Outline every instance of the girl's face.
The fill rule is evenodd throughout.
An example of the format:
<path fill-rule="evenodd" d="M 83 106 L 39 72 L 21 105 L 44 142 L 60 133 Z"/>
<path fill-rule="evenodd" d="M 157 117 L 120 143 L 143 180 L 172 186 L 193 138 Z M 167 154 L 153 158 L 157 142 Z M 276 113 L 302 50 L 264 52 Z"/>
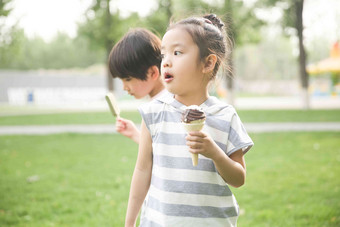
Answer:
<path fill-rule="evenodd" d="M 199 56 L 199 48 L 194 42 L 190 34 L 182 27 L 178 27 L 170 30 L 165 34 L 162 40 L 161 55 L 162 53 L 161 73 L 167 89 L 172 93 L 176 95 L 183 96 L 194 95 L 199 94 L 196 92 L 206 92 L 208 80 L 205 78 L 202 70 L 204 65 Z"/>
<path fill-rule="evenodd" d="M 123 79 L 122 78 L 123 86 L 124 90 L 128 92 L 131 95 L 138 99 L 142 98 L 148 95 L 152 91 L 153 87 L 153 82 L 149 76 L 148 76 L 146 81 L 131 77 Z"/>

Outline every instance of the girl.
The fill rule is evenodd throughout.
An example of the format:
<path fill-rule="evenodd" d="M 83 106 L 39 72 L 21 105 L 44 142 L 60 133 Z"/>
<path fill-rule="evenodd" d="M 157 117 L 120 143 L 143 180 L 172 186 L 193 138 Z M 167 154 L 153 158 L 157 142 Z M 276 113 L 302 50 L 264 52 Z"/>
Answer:
<path fill-rule="evenodd" d="M 141 140 L 139 146 L 138 158 L 132 180 L 125 226 L 135 226 L 138 213 L 147 192 L 149 197 L 146 205 L 145 216 L 140 222 L 140 226 L 236 226 L 239 211 L 237 203 L 228 185 L 239 187 L 244 184 L 246 173 L 244 155 L 253 145 L 233 107 L 221 102 L 208 94 L 208 84 L 215 76 L 226 55 L 229 50 L 225 40 L 224 24 L 214 15 L 208 15 L 201 18 L 188 18 L 171 25 L 163 37 L 161 51 L 162 55 L 161 72 L 167 88 L 171 93 L 167 93 L 144 106 L 140 110 L 143 120 L 141 128 Z M 191 132 L 187 135 L 181 123 L 181 115 L 186 107 L 192 105 L 198 105 L 203 109 L 206 115 L 206 122 L 202 132 Z M 196 167 L 192 167 L 191 156 L 189 152 L 200 154 L 200 159 Z"/>

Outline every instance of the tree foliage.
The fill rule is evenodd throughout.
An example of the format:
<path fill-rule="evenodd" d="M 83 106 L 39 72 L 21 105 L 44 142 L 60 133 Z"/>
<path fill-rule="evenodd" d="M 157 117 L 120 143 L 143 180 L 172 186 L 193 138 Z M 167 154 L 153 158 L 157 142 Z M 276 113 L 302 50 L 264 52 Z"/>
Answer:
<path fill-rule="evenodd" d="M 38 37 L 28 39 L 21 28 L 14 27 L 10 30 L 6 29 L 6 34 L 1 29 L 0 47 L 1 51 L 0 56 L 0 68 L 32 69 L 41 68 L 53 68 L 84 67 L 99 62 L 103 63 L 107 61 L 107 56 L 113 46 L 130 28 L 139 27 L 146 27 L 161 37 L 165 32 L 171 17 L 177 20 L 190 15 L 201 15 L 207 13 L 214 13 L 223 17 L 230 22 L 231 20 L 229 12 L 230 6 L 226 5 L 224 1 L 218 0 L 207 1 L 199 0 L 189 0 L 185 1 L 175 0 L 156 0 L 157 7 L 146 16 L 142 17 L 136 13 L 132 13 L 127 17 L 122 18 L 119 9 L 113 10 L 114 7 L 108 7 L 115 2 L 108 0 L 94 0 L 85 14 L 86 20 L 78 25 L 78 33 L 77 37 L 73 39 L 62 33 L 58 33 L 54 39 L 48 43 Z M 245 7 L 243 1 L 238 1 L 232 0 L 233 16 L 233 29 L 232 33 L 237 45 L 241 45 L 245 43 L 258 41 L 260 38 L 258 27 L 262 25 L 261 21 L 255 18 L 251 8 Z M 0 8 L 0 15 L 4 18 L 9 15 L 10 11 L 5 5 L 11 1 L 9 0 L 1 1 Z"/>
<path fill-rule="evenodd" d="M 0 0 L 0 67 L 10 65 L 11 63 L 11 59 L 16 56 L 16 55 L 20 50 L 20 44 L 22 40 L 23 35 L 23 31 L 20 29 L 18 29 L 16 24 L 10 26 L 6 25 L 6 22 L 7 18 L 10 14 L 12 9 L 8 7 L 11 2 L 11 0 Z"/>
<path fill-rule="evenodd" d="M 221 17 L 226 24 L 229 35 L 234 41 L 237 46 L 245 44 L 243 43 L 255 42 L 255 43 L 261 40 L 260 27 L 264 25 L 264 21 L 258 18 L 254 13 L 254 6 L 249 6 L 244 3 L 244 1 L 230 0 L 213 0 L 209 1 L 197 0 L 187 0 L 189 1 L 174 0 L 174 18 L 180 18 L 192 15 L 198 15 L 198 16 L 209 13 L 213 13 Z"/>
<path fill-rule="evenodd" d="M 88 40 L 83 37 L 71 38 L 65 34 L 60 33 L 49 43 L 45 42 L 42 38 L 38 37 L 31 39 L 26 38 L 23 30 L 19 30 L 12 34 L 12 38 L 15 39 L 15 45 L 7 45 L 3 47 L 0 56 L 0 68 L 13 69 L 19 69 L 24 70 L 45 68 L 56 69 L 78 67 L 85 67 L 97 63 L 102 63 L 105 58 L 105 52 L 98 50 L 90 50 Z"/>
<path fill-rule="evenodd" d="M 0 17 L 7 17 L 11 11 L 10 7 L 9 9 L 8 7 L 8 3 L 12 2 L 10 1 L 12 0 L 0 0 Z"/>
<path fill-rule="evenodd" d="M 142 18 L 144 26 L 156 34 L 161 38 L 164 34 L 166 30 L 170 20 L 173 14 L 173 7 L 172 9 L 173 4 L 173 0 L 158 0 L 156 9 L 152 11 L 149 15 L 144 18 Z"/>
<path fill-rule="evenodd" d="M 296 21 L 295 4 L 296 0 L 257 0 L 255 6 L 259 8 L 264 8 L 266 9 L 275 7 L 282 10 L 282 17 L 279 22 L 283 32 L 283 34 L 289 36 L 296 35 Z"/>

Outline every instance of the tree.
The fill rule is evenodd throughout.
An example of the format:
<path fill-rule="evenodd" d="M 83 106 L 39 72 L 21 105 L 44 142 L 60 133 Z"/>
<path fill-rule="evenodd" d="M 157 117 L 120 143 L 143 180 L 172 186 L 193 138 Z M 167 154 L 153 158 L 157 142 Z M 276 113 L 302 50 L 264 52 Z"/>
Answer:
<path fill-rule="evenodd" d="M 10 1 L 12 0 L 0 0 L 0 17 L 7 17 L 11 11 L 12 10 L 6 7 L 8 7 L 8 3 L 12 2 Z"/>
<path fill-rule="evenodd" d="M 304 104 L 303 108 L 305 109 L 309 109 L 309 98 L 308 91 L 309 77 L 306 70 L 306 54 L 304 46 L 303 37 L 303 10 L 304 0 L 296 0 L 294 5 L 295 9 L 296 20 L 295 23 L 298 36 L 299 44 L 299 64 L 300 76 L 300 80 L 303 90 L 303 96 L 304 100 L 303 104 Z"/>
<path fill-rule="evenodd" d="M 115 13 L 111 13 L 110 6 L 110 0 L 93 0 L 92 6 L 87 10 L 86 15 L 86 21 L 82 24 L 79 25 L 78 35 L 83 35 L 89 38 L 90 41 L 93 48 L 105 49 L 106 53 L 106 57 L 103 61 L 107 62 L 108 57 L 112 47 L 117 40 L 122 36 L 126 29 L 123 29 L 123 25 L 122 21 L 119 16 L 119 10 Z M 113 79 L 107 67 L 107 83 L 109 92 L 114 90 Z"/>
<path fill-rule="evenodd" d="M 9 59 L 18 52 L 19 49 L 18 46 L 20 39 L 22 36 L 23 32 L 19 29 L 18 30 L 16 24 L 12 26 L 6 26 L 6 20 L 12 9 L 8 7 L 11 0 L 0 0 L 0 67 L 1 67 L 9 63 Z"/>
<path fill-rule="evenodd" d="M 306 70 L 306 58 L 307 58 L 304 45 L 303 36 L 303 12 L 304 0 L 261 0 L 257 2 L 257 6 L 262 7 L 266 7 L 266 8 L 275 6 L 281 8 L 283 11 L 283 16 L 281 21 L 281 25 L 286 35 L 291 36 L 297 36 L 298 40 L 299 55 L 298 59 L 299 65 L 299 73 L 300 81 L 302 89 L 303 107 L 305 109 L 309 109 L 309 98 L 308 94 L 309 76 Z"/>
<path fill-rule="evenodd" d="M 173 9 L 172 11 L 173 4 L 171 0 L 158 0 L 157 3 L 158 3 L 158 7 L 145 18 L 144 19 L 144 23 L 145 27 L 146 27 L 155 33 L 161 38 L 164 34 L 171 18 Z"/>
<path fill-rule="evenodd" d="M 104 48 L 106 51 L 105 61 L 106 63 L 111 50 L 115 43 L 132 27 L 146 27 L 156 33 L 160 34 L 164 33 L 170 17 L 171 15 L 171 1 L 167 0 L 158 0 L 158 8 L 145 18 L 141 18 L 137 13 L 132 13 L 126 18 L 122 18 L 118 9 L 114 13 L 110 5 L 114 1 L 106 0 L 93 0 L 93 3 L 86 13 L 86 21 L 82 24 L 79 25 L 79 35 L 83 35 L 89 38 L 94 48 Z M 113 91 L 113 80 L 107 66 L 108 90 Z"/>

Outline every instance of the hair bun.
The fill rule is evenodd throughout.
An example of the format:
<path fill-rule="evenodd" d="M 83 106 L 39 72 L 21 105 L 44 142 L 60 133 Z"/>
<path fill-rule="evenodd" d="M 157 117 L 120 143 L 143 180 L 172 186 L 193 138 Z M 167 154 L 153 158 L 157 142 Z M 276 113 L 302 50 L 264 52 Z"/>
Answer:
<path fill-rule="evenodd" d="M 209 14 L 202 17 L 206 19 L 210 21 L 208 23 L 210 22 L 215 26 L 221 30 L 224 27 L 224 23 L 214 14 Z"/>

